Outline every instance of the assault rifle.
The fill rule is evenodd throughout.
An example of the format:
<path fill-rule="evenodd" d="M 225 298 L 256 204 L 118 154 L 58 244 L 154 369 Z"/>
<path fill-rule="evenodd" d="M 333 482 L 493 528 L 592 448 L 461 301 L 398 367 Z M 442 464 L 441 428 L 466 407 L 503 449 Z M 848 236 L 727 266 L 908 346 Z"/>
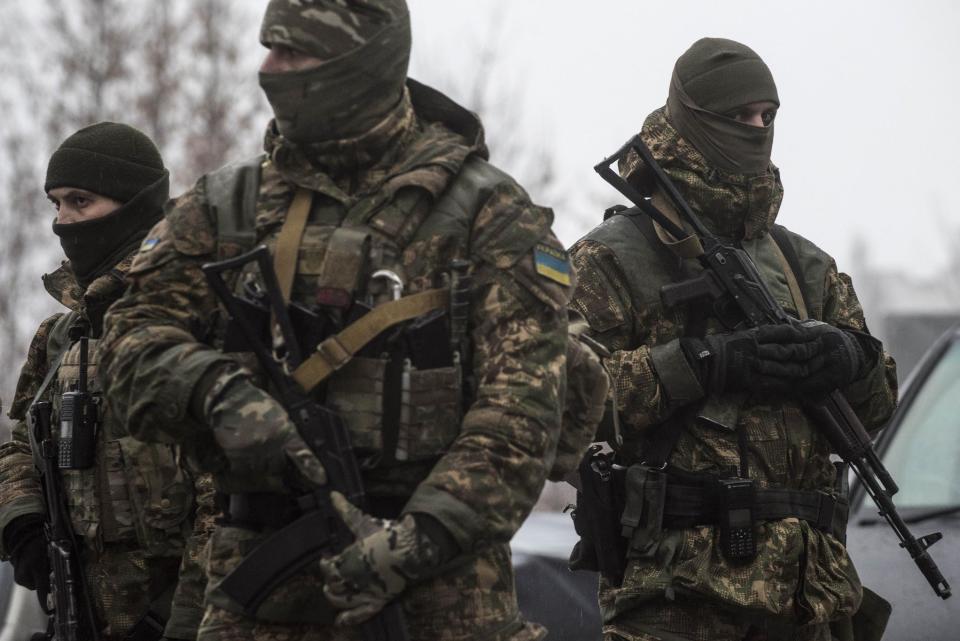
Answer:
<path fill-rule="evenodd" d="M 50 619 L 50 628 L 47 637 L 62 641 L 99 640 L 94 611 L 79 555 L 80 550 L 73 531 L 68 511 L 58 464 L 58 443 L 53 434 L 51 426 L 52 406 L 49 401 L 37 401 L 30 408 L 30 420 L 35 444 L 38 448 L 41 465 L 40 471 L 45 509 L 44 531 L 52 577 L 49 595 L 38 593 L 41 606 Z"/>
<path fill-rule="evenodd" d="M 243 560 L 221 583 L 221 589 L 241 605 L 249 616 L 254 616 L 262 603 L 281 584 L 322 557 L 338 553 L 354 541 L 354 537 L 337 513 L 330 498 L 330 491 L 337 490 L 361 510 L 365 509 L 365 498 L 359 466 L 354 454 L 346 425 L 337 414 L 314 401 L 289 374 L 301 363 L 301 352 L 267 247 L 260 245 L 251 251 L 231 259 L 203 265 L 202 269 L 211 287 L 239 329 L 272 385 L 272 392 L 287 411 L 298 432 L 324 466 L 328 479 L 327 486 L 296 499 L 303 514 L 293 522 L 274 533 L 248 554 Z M 262 279 L 269 308 L 280 329 L 284 344 L 283 353 L 276 353 L 265 344 L 260 331 L 246 314 L 251 302 L 234 296 L 223 277 L 223 272 L 239 269 L 251 262 L 256 263 Z M 399 604 L 391 602 L 375 617 L 363 624 L 364 641 L 406 641 L 408 636 Z"/>
<path fill-rule="evenodd" d="M 690 234 L 657 208 L 645 194 L 610 168 L 614 161 L 625 160 L 630 151 L 634 151 L 649 170 L 656 185 L 663 191 L 683 221 L 690 226 L 704 251 L 696 257 L 703 269 L 702 273 L 689 281 L 668 285 L 661 289 L 661 296 L 666 307 L 698 300 L 710 301 L 718 318 L 730 329 L 791 322 L 790 318 L 772 296 L 749 254 L 742 249 L 722 242 L 703 225 L 654 158 L 640 136 L 636 134 L 612 156 L 593 167 L 601 177 L 677 240 L 682 240 Z M 898 489 L 873 447 L 870 436 L 842 393 L 835 390 L 824 398 L 805 403 L 805 408 L 813 417 L 836 453 L 849 465 L 900 540 L 901 547 L 905 548 L 937 595 L 946 600 L 951 594 L 950 588 L 927 549 L 943 537 L 939 532 L 917 538 L 911 533 L 892 500 Z"/>

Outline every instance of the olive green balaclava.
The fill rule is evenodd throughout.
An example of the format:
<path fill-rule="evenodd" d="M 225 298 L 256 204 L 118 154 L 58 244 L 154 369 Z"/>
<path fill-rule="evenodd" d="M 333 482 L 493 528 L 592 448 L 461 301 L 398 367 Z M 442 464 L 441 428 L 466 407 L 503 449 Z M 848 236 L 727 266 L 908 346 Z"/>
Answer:
<path fill-rule="evenodd" d="M 283 45 L 323 60 L 322 65 L 302 71 L 260 74 L 260 83 L 273 109 L 280 134 L 295 144 L 304 145 L 357 137 L 370 130 L 381 121 L 398 105 L 403 95 L 411 48 L 411 35 L 408 9 L 405 0 L 270 0 L 263 20 L 260 38 L 265 46 Z"/>
<path fill-rule="evenodd" d="M 46 192 L 59 187 L 77 188 L 121 202 L 122 206 L 108 215 L 91 220 L 65 224 L 53 223 L 53 232 L 60 237 L 61 245 L 81 286 L 85 288 L 92 281 L 108 271 L 135 248 L 153 225 L 162 218 L 164 204 L 169 196 L 169 174 L 155 145 L 147 135 L 128 125 L 109 122 L 102 122 L 84 128 L 67 138 L 52 155 L 49 162 L 44 188 Z"/>
<path fill-rule="evenodd" d="M 735 174 L 759 174 L 766 171 L 770 162 L 774 131 L 773 124 L 766 127 L 757 127 L 736 121 L 729 113 L 752 102 L 769 101 L 779 105 L 778 93 L 770 70 L 760 57 L 749 47 L 731 40 L 716 38 L 703 38 L 694 43 L 675 63 L 667 104 L 667 116 L 680 133 L 718 169 Z"/>

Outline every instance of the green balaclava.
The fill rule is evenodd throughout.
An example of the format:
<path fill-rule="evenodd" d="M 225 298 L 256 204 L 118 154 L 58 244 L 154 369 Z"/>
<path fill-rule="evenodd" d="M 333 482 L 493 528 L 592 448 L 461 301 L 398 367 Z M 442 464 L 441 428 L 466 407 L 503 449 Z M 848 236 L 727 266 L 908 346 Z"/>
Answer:
<path fill-rule="evenodd" d="M 160 153 L 151 139 L 139 130 L 124 124 L 102 122 L 84 128 L 67 138 L 53 154 L 49 162 L 44 189 L 47 193 L 58 187 L 70 187 L 80 189 L 121 202 L 121 207 L 107 215 L 93 220 L 64 224 L 54 221 L 53 228 L 81 286 L 85 288 L 95 279 L 108 271 L 135 248 L 153 225 L 162 218 L 164 204 L 169 196 L 169 172 L 165 169 Z"/>
<path fill-rule="evenodd" d="M 752 49 L 735 41 L 718 38 L 703 38 L 694 43 L 676 62 L 671 81 L 667 104 L 667 116 L 679 132 L 718 169 L 733 174 L 759 174 L 768 170 L 774 135 L 774 125 L 758 127 L 739 122 L 727 114 L 749 103 L 769 101 L 779 105 L 777 89 L 769 68 Z"/>
<path fill-rule="evenodd" d="M 282 45 L 321 59 L 323 63 L 316 67 L 302 71 L 260 74 L 260 83 L 274 111 L 277 128 L 283 137 L 297 145 L 307 145 L 357 137 L 370 130 L 387 116 L 400 102 L 403 95 L 411 48 L 411 37 L 409 13 L 405 0 L 269 0 L 259 37 L 266 47 Z"/>

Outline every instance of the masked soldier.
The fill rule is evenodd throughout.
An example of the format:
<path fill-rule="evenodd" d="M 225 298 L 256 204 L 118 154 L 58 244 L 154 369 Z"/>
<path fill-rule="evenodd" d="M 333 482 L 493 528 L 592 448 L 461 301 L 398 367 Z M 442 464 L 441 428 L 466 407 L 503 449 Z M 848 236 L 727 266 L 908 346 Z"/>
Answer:
<path fill-rule="evenodd" d="M 565 253 L 551 231 L 552 212 L 532 204 L 520 185 L 488 163 L 481 125 L 475 116 L 441 94 L 406 77 L 411 42 L 409 14 L 404 0 L 271 0 L 263 20 L 261 40 L 269 50 L 259 79 L 275 115 L 266 132 L 264 155 L 203 176 L 146 238 L 128 276 L 132 287 L 107 316 L 101 375 L 114 406 L 143 439 L 191 442 L 196 458 L 213 473 L 226 512 L 209 543 L 207 607 L 199 638 L 360 639 L 362 622 L 399 606 L 408 639 L 533 639 L 543 631 L 521 620 L 515 598 L 508 542 L 538 496 L 557 450 L 567 342 L 567 304 L 572 275 Z M 367 494 L 365 512 L 334 492 L 334 513 L 352 531 L 352 544 L 283 576 L 274 562 L 299 555 L 300 546 L 285 534 L 310 513 L 310 496 L 323 495 L 327 474 L 250 359 L 230 352 L 251 350 L 250 334 L 237 334 L 200 268 L 205 263 L 235 256 L 261 243 L 268 246 L 280 285 L 275 291 L 254 263 L 224 273 L 227 287 L 247 300 L 244 314 L 301 387 L 345 422 Z M 289 301 L 293 340 L 284 335 L 263 304 L 271 293 Z M 438 304 L 369 330 L 372 322 L 439 290 Z M 307 360 L 295 368 L 294 350 Z"/>
<path fill-rule="evenodd" d="M 710 306 L 691 304 L 666 309 L 659 293 L 663 286 L 693 277 L 700 269 L 687 247 L 644 216 L 613 215 L 573 246 L 572 255 L 579 279 L 572 306 L 586 315 L 593 337 L 613 352 L 608 362 L 624 430 L 617 458 L 626 466 L 643 463 L 627 473 L 625 525 L 629 538 L 623 583 L 601 582 L 600 599 L 607 639 L 652 640 L 831 639 L 829 623 L 855 613 L 861 603 L 862 587 L 844 545 L 846 506 L 828 444 L 801 402 L 840 388 L 868 430 L 880 428 L 896 406 L 895 364 L 869 332 L 849 277 L 838 271 L 832 258 L 806 239 L 774 223 L 783 193 L 778 169 L 769 161 L 779 97 L 769 68 L 750 48 L 730 40 L 707 38 L 697 42 L 676 61 L 666 106 L 649 114 L 639 134 L 678 190 L 711 233 L 748 251 L 777 301 L 797 322 L 790 326 L 728 331 Z M 621 174 L 672 215 L 663 193 L 652 189 L 647 170 L 634 151 L 620 166 Z M 754 498 L 739 511 L 726 509 L 721 492 L 729 479 L 749 479 Z M 730 544 L 734 526 L 754 537 L 755 548 Z M 764 504 L 764 518 L 757 517 L 759 503 Z"/>
<path fill-rule="evenodd" d="M 132 258 L 148 230 L 161 219 L 170 179 L 156 146 L 146 135 L 127 125 L 105 122 L 83 128 L 65 140 L 50 159 L 44 190 L 58 211 L 53 226 L 68 259 L 58 270 L 42 278 L 47 291 L 69 310 L 44 320 L 31 343 L 9 415 L 16 422 L 10 441 L 0 446 L 0 525 L 3 556 L 13 563 L 16 582 L 43 595 L 49 594 L 51 569 L 42 525 L 51 518 L 44 500 L 38 471 L 41 454 L 27 421 L 31 406 L 43 400 L 53 403 L 51 421 L 56 435 L 60 486 L 80 555 L 79 562 L 93 609 L 94 625 L 105 639 L 159 638 L 166 620 L 169 638 L 194 639 L 202 610 L 184 598 L 170 611 L 182 556 L 198 553 L 187 544 L 195 502 L 192 480 L 179 466 L 173 446 L 143 444 L 129 436 L 97 386 L 95 349 L 107 307 L 121 295 Z M 202 591 L 202 575 L 195 564 L 190 570 L 199 582 Z M 82 414 L 93 419 L 81 425 L 77 420 Z"/>

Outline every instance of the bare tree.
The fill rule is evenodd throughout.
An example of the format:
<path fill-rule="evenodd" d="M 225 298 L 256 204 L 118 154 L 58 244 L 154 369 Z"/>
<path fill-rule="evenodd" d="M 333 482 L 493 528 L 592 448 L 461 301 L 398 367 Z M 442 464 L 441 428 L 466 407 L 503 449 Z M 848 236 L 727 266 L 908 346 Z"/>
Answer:
<path fill-rule="evenodd" d="M 519 75 L 513 75 L 514 70 L 504 54 L 509 36 L 507 29 L 509 13 L 507 3 L 488 24 L 475 31 L 473 41 L 463 44 L 471 50 L 473 62 L 469 70 L 455 69 L 437 64 L 447 58 L 424 43 L 418 43 L 413 64 L 415 73 L 479 115 L 484 125 L 489 149 L 494 162 L 516 178 L 538 202 L 553 202 L 562 198 L 565 190 L 558 179 L 557 165 L 550 133 L 551 124 L 531 117 L 527 100 L 529 96 Z M 425 51 L 425 55 L 416 55 L 417 51 Z M 519 129 L 526 134 L 517 135 Z"/>
<path fill-rule="evenodd" d="M 194 0 L 191 5 L 189 22 L 192 26 L 189 49 L 191 57 L 191 74 L 185 90 L 186 112 L 192 115 L 188 127 L 189 134 L 184 144 L 185 154 L 184 168 L 187 175 L 194 177 L 214 169 L 237 156 L 254 154 L 260 147 L 259 127 L 266 122 L 267 111 L 256 83 L 256 67 L 252 56 L 259 50 L 253 38 L 239 38 L 238 35 L 248 31 L 253 18 L 238 3 L 228 0 Z"/>

